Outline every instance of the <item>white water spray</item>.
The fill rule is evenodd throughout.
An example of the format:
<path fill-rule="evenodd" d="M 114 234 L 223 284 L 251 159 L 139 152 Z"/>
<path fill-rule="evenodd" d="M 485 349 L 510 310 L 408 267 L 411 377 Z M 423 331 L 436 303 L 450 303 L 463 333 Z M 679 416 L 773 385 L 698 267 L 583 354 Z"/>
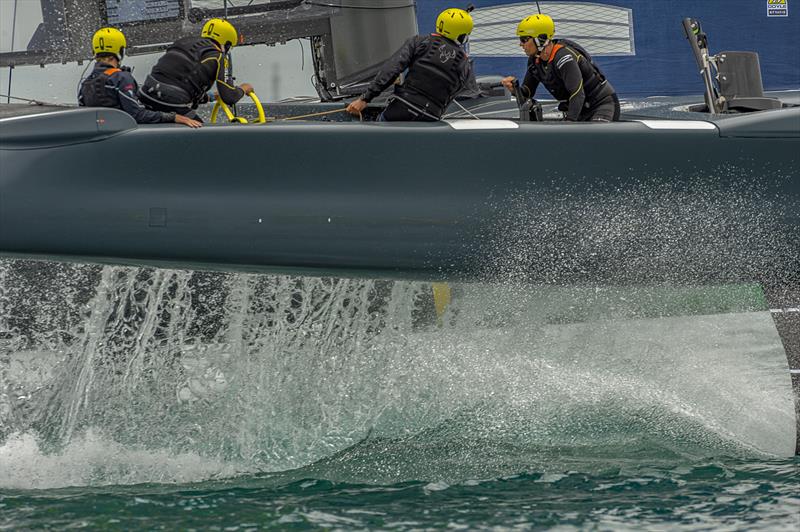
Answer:
<path fill-rule="evenodd" d="M 453 285 L 454 299 L 441 323 L 434 317 L 430 283 L 221 274 L 112 267 L 58 266 L 59 278 L 74 277 L 59 299 L 50 294 L 39 320 L 19 321 L 19 310 L 32 308 L 24 284 L 30 263 L 0 262 L 0 316 L 5 329 L 0 376 L 0 469 L 11 470 L 8 487 L 30 487 L 141 482 L 185 482 L 248 472 L 280 471 L 306 466 L 355 447 L 361 440 L 390 441 L 395 458 L 411 451 L 402 443 L 421 439 L 438 449 L 467 445 L 444 472 L 456 477 L 476 468 L 488 475 L 508 467 L 525 468 L 545 459 L 541 449 L 590 448 L 628 452 L 685 453 L 748 452 L 787 455 L 794 449 L 794 419 L 785 356 L 758 289 L 740 287 L 712 289 L 570 288 L 475 284 Z M 362 474 L 417 478 L 436 475 L 449 458 L 427 452 L 409 457 L 406 465 L 357 466 Z M 320 474 L 335 477 L 345 466 L 341 460 Z M 55 341 L 52 323 L 66 330 Z M 516 449 L 513 460 L 502 449 Z"/>

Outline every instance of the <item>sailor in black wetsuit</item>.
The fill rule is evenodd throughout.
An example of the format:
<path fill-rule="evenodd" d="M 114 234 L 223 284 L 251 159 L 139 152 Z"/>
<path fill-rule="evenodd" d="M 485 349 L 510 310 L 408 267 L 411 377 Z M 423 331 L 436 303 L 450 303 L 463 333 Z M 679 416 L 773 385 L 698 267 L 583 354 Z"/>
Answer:
<path fill-rule="evenodd" d="M 472 30 L 474 22 L 468 12 L 460 9 L 448 9 L 440 14 L 437 20 L 437 32 L 428 36 L 417 36 L 410 39 L 385 63 L 363 95 L 348 106 L 346 111 L 358 116 L 371 100 L 388 88 L 402 72 L 408 69 L 404 82 L 395 88 L 394 94 L 380 117 L 381 121 L 435 121 L 439 120 L 455 96 L 466 86 L 471 75 L 471 66 L 463 46 Z"/>
<path fill-rule="evenodd" d="M 566 39 L 552 39 L 556 29 L 553 21 L 548 15 L 533 15 L 522 20 L 516 32 L 520 39 L 520 45 L 529 57 L 527 71 L 521 88 L 529 97 L 533 97 L 540 82 L 560 102 L 559 109 L 565 112 L 565 119 L 569 121 L 599 121 L 603 122 L 618 121 L 620 112 L 619 100 L 613 88 L 602 72 L 593 62 L 589 54 L 578 44 Z M 513 85 L 516 78 L 510 76 L 503 79 L 503 84 L 509 91 L 513 91 Z"/>
<path fill-rule="evenodd" d="M 184 37 L 174 42 L 156 64 L 139 91 L 139 98 L 148 109 L 163 111 L 170 111 L 196 118 L 195 111 L 199 105 L 211 101 L 208 92 L 216 82 L 219 99 L 229 105 L 233 105 L 245 95 L 253 91 L 252 85 L 245 83 L 238 87 L 231 85 L 226 79 L 225 67 L 229 50 L 239 42 L 237 31 L 229 21 L 219 19 L 211 19 L 205 23 L 200 37 Z"/>
<path fill-rule="evenodd" d="M 93 36 L 92 43 L 96 61 L 93 71 L 80 84 L 78 95 L 79 106 L 94 107 L 106 107 L 120 109 L 128 113 L 139 123 L 147 124 L 166 123 L 179 123 L 192 127 L 200 127 L 200 123 L 174 113 L 146 110 L 137 99 L 137 84 L 129 69 L 120 66 L 126 46 L 126 39 L 120 30 L 111 27 L 98 30 Z"/>

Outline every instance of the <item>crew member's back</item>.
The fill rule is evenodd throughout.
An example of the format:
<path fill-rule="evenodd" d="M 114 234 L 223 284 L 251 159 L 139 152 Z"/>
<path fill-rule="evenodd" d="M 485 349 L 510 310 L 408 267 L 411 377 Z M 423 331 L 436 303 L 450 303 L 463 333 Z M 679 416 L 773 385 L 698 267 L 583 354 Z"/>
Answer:
<path fill-rule="evenodd" d="M 230 23 L 221 19 L 211 19 L 205 24 L 200 37 L 188 36 L 175 41 L 156 63 L 139 92 L 139 99 L 151 110 L 170 111 L 189 116 L 196 116 L 195 111 L 199 105 L 209 101 L 208 91 L 216 84 L 219 98 L 228 105 L 233 105 L 254 88 L 245 82 L 239 87 L 234 86 L 226 81 L 226 57 L 229 50 L 239 42 L 238 33 Z"/>
<path fill-rule="evenodd" d="M 404 82 L 396 87 L 393 95 L 381 116 L 382 121 L 435 121 L 440 119 L 455 96 L 463 90 L 471 76 L 471 66 L 463 47 L 473 27 L 473 21 L 468 12 L 460 9 L 448 9 L 441 13 L 437 19 L 436 34 L 412 37 L 385 63 L 363 95 L 346 108 L 352 114 L 360 114 L 371 100 L 387 89 L 403 71 L 407 70 Z"/>
<path fill-rule="evenodd" d="M 200 123 L 172 112 L 148 110 L 137 99 L 137 84 L 128 68 L 121 66 L 127 44 L 124 34 L 116 28 L 107 27 L 99 29 L 93 36 L 92 45 L 96 61 L 92 72 L 80 84 L 78 96 L 79 106 L 116 108 L 125 111 L 139 123 L 148 124 L 177 122 L 191 127 L 199 127 Z"/>

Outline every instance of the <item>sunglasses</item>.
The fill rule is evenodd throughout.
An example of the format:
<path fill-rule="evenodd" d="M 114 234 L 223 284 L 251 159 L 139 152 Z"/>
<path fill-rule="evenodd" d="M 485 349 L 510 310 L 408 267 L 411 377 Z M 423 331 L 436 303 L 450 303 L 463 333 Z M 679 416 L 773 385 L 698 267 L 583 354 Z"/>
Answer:
<path fill-rule="evenodd" d="M 525 43 L 532 39 L 532 37 L 528 36 L 520 36 L 519 39 L 520 43 Z"/>

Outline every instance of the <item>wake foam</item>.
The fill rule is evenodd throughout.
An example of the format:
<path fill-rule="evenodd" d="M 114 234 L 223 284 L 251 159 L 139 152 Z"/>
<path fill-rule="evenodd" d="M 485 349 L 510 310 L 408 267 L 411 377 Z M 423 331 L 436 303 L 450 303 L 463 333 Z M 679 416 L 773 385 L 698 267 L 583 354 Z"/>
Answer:
<path fill-rule="evenodd" d="M 30 433 L 11 435 L 0 447 L 0 488 L 11 489 L 47 489 L 80 486 L 126 485 L 146 483 L 177 483 L 182 484 L 235 476 L 249 472 L 247 464 L 217 461 L 192 453 L 177 454 L 165 449 L 154 450 L 123 445 L 93 430 L 89 430 L 71 441 L 63 450 L 54 453 L 42 450 L 35 436 Z"/>

